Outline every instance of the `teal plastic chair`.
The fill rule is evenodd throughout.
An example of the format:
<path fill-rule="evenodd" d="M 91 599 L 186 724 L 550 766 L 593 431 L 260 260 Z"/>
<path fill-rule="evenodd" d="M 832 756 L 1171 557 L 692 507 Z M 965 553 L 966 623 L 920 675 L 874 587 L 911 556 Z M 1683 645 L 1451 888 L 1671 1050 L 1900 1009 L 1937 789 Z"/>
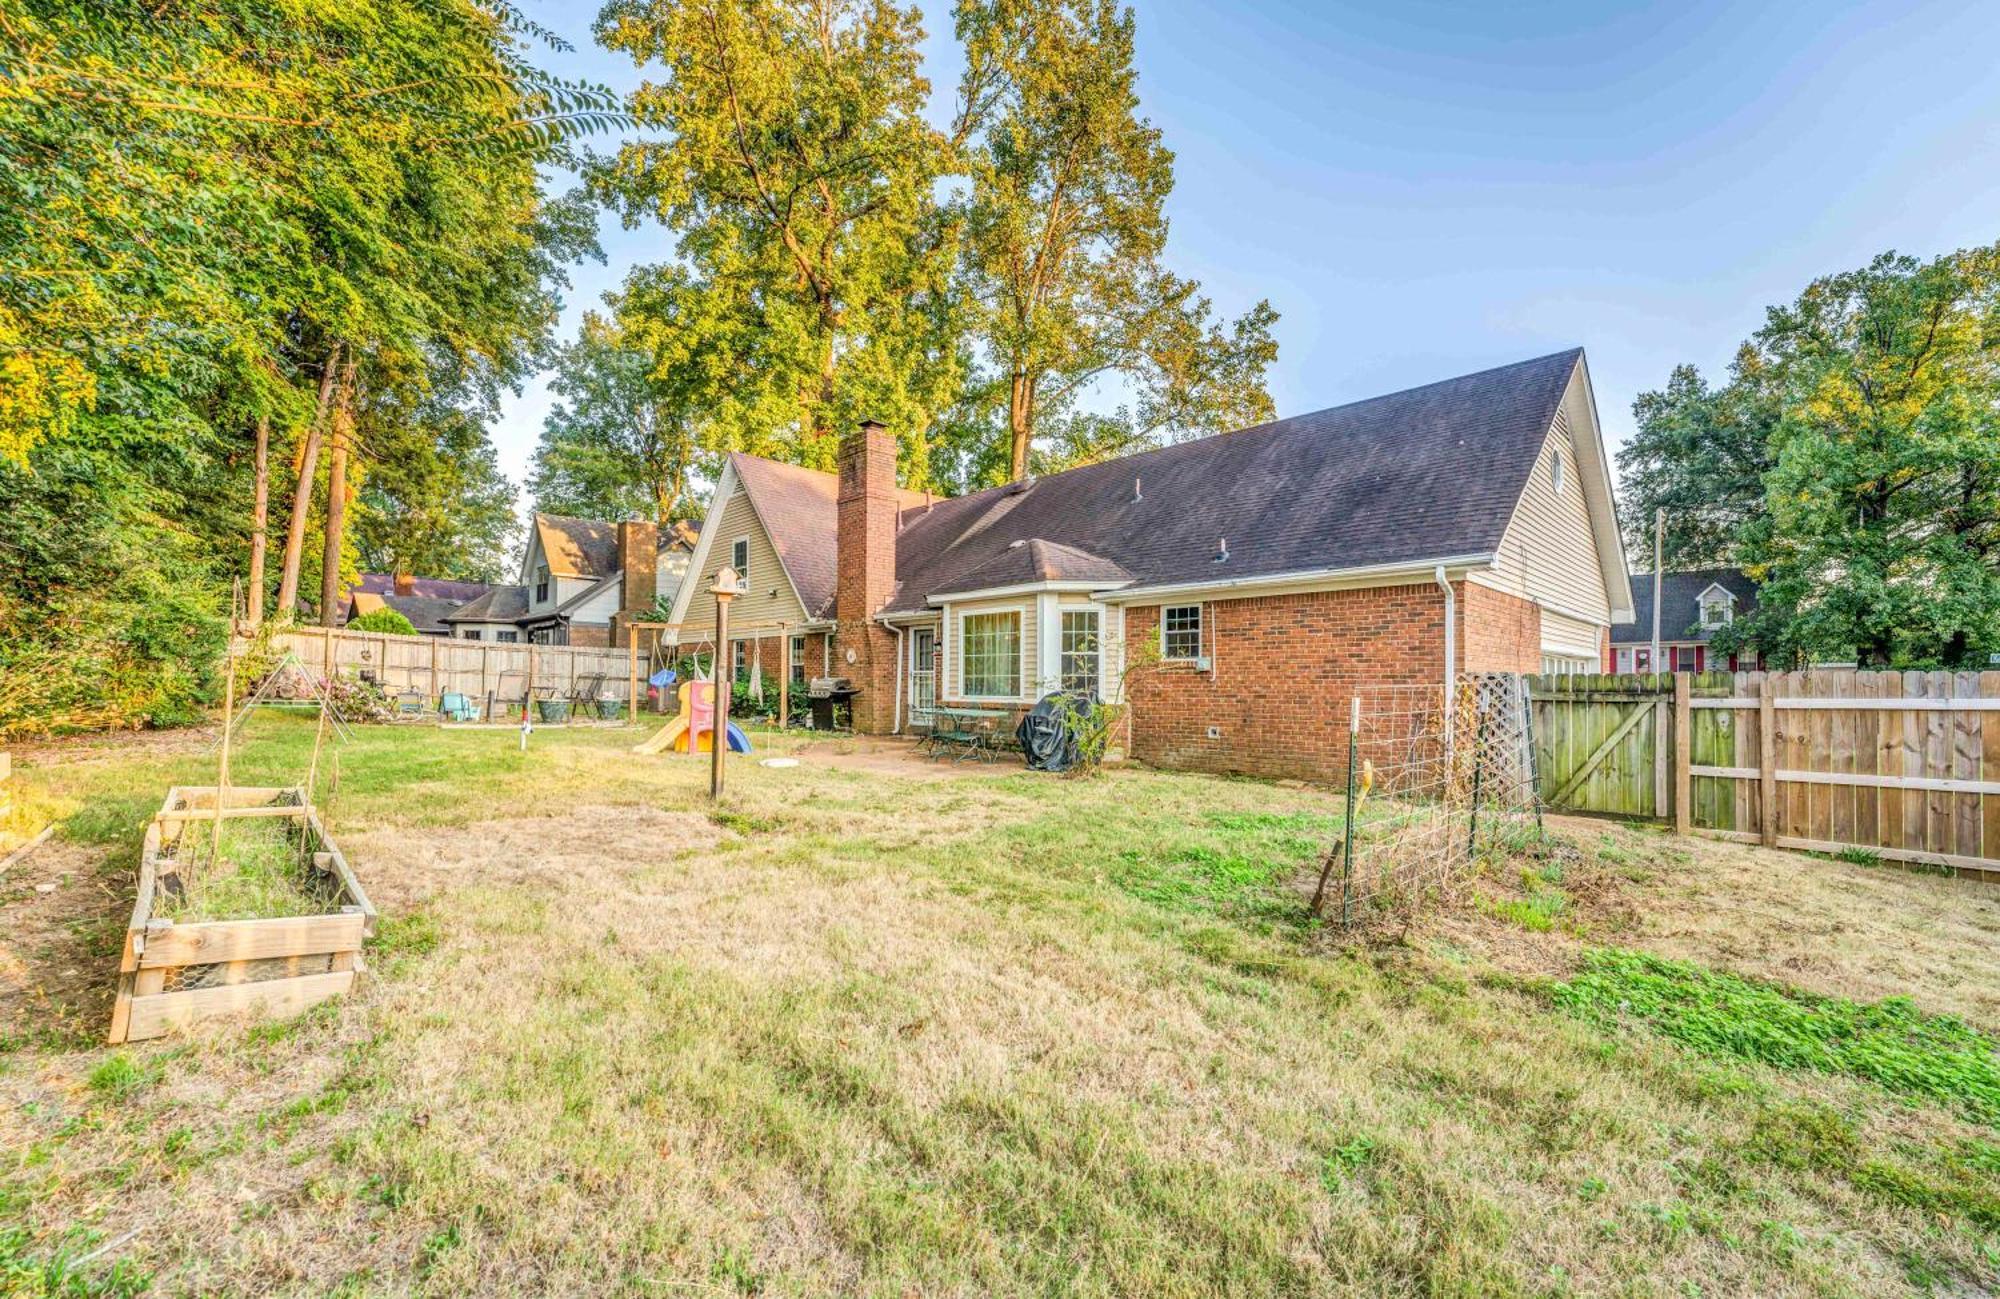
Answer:
<path fill-rule="evenodd" d="M 445 694 L 441 697 L 440 710 L 449 720 L 456 722 L 468 722 L 477 720 L 478 709 L 464 694 L 454 692 Z"/>

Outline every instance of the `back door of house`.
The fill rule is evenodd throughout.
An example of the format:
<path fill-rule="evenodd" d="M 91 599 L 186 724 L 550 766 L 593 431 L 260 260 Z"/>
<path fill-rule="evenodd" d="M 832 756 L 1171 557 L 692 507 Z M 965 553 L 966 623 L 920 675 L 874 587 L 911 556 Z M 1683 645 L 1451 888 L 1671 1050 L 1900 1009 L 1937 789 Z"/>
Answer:
<path fill-rule="evenodd" d="M 935 631 L 929 627 L 912 631 L 910 645 L 911 658 L 909 676 L 910 718 L 912 724 L 928 726 L 932 723 L 936 701 L 935 680 Z"/>

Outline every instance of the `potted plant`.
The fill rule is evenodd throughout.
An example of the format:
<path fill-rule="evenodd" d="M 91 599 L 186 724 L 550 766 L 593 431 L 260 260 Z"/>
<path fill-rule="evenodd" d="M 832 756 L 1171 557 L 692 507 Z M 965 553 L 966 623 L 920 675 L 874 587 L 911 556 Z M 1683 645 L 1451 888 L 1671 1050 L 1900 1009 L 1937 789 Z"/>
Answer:
<path fill-rule="evenodd" d="M 559 723 L 567 721 L 569 713 L 569 700 L 560 698 L 548 698 L 537 701 L 537 707 L 541 721 L 545 723 Z"/>

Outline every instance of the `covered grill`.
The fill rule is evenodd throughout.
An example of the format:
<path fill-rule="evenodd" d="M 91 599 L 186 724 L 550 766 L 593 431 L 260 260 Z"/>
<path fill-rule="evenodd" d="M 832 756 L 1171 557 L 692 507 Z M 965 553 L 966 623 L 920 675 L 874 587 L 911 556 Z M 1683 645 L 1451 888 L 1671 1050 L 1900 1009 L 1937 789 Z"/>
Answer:
<path fill-rule="evenodd" d="M 860 691 L 845 677 L 830 676 L 810 678 L 808 685 L 812 725 L 815 730 L 835 730 L 834 712 L 837 706 L 847 705 Z"/>

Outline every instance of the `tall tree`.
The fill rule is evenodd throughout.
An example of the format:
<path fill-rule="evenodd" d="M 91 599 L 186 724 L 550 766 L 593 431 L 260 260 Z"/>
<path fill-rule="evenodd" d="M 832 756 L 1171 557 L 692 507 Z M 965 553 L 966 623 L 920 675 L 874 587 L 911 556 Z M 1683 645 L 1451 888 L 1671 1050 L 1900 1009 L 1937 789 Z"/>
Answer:
<path fill-rule="evenodd" d="M 658 315 L 647 315 L 638 333 L 625 331 L 615 322 L 594 313 L 586 315 L 578 339 L 563 349 L 551 387 L 558 400 L 547 416 L 528 485 L 537 510 L 609 519 L 651 517 L 663 524 L 693 507 L 689 495 L 691 474 L 711 471 L 714 459 L 703 435 L 714 392 L 704 381 L 700 361 L 671 346 L 674 341 L 693 337 L 693 331 L 675 328 Z M 658 337 L 658 351 L 646 338 Z"/>
<path fill-rule="evenodd" d="M 929 335 L 926 295 L 942 291 L 951 256 L 951 233 L 932 194 L 945 162 L 944 140 L 925 120 L 918 14 L 886 0 L 611 0 L 598 21 L 600 42 L 661 73 L 631 95 L 630 112 L 666 137 L 629 142 L 594 172 L 597 189 L 632 221 L 654 216 L 673 231 L 681 267 L 708 304 L 691 318 L 703 350 L 726 359 L 733 383 L 711 413 L 727 446 L 767 440 L 780 430 L 790 443 L 785 458 L 830 468 L 839 431 L 870 415 L 893 425 L 915 449 L 950 394 L 938 395 L 936 358 L 957 355 Z"/>
<path fill-rule="evenodd" d="M 1801 657 L 1854 654 L 1863 666 L 1922 665 L 1981 667 L 2000 646 L 2000 245 L 1955 253 L 1928 262 L 1887 253 L 1865 268 L 1818 279 L 1790 306 L 1772 309 L 1755 342 L 1781 405 L 1763 511 L 1742 531 L 1745 559 L 1763 583 L 1756 634 Z"/>
<path fill-rule="evenodd" d="M 1058 460 L 1118 452 L 1164 438 L 1195 436 L 1271 417 L 1263 375 L 1277 353 L 1269 331 L 1277 316 L 1265 302 L 1230 327 L 1213 321 L 1198 286 L 1163 269 L 1173 159 L 1156 128 L 1139 115 L 1132 11 L 1113 0 L 967 0 L 958 7 L 956 29 L 968 52 L 957 117 L 971 183 L 963 255 L 981 343 L 1004 392 L 1006 473 L 1017 480 L 1029 472 L 1036 436 L 1070 418 L 1091 388 L 1111 376 L 1139 393 L 1136 403 L 1114 417 L 1099 414 L 1065 425 Z M 1114 423 L 1126 426 L 1125 438 L 1107 437 Z"/>
<path fill-rule="evenodd" d="M 1617 454 L 1627 549 L 1652 561 L 1655 511 L 1665 510 L 1669 522 L 1663 538 L 1664 565 L 1667 571 L 1738 565 L 1742 530 L 1764 508 L 1764 475 L 1775 465 L 1772 435 L 1781 412 L 1762 355 L 1746 345 L 1735 360 L 1728 383 L 1712 388 L 1692 365 L 1676 366 L 1663 390 L 1641 394 L 1633 404 L 1637 432 Z"/>

